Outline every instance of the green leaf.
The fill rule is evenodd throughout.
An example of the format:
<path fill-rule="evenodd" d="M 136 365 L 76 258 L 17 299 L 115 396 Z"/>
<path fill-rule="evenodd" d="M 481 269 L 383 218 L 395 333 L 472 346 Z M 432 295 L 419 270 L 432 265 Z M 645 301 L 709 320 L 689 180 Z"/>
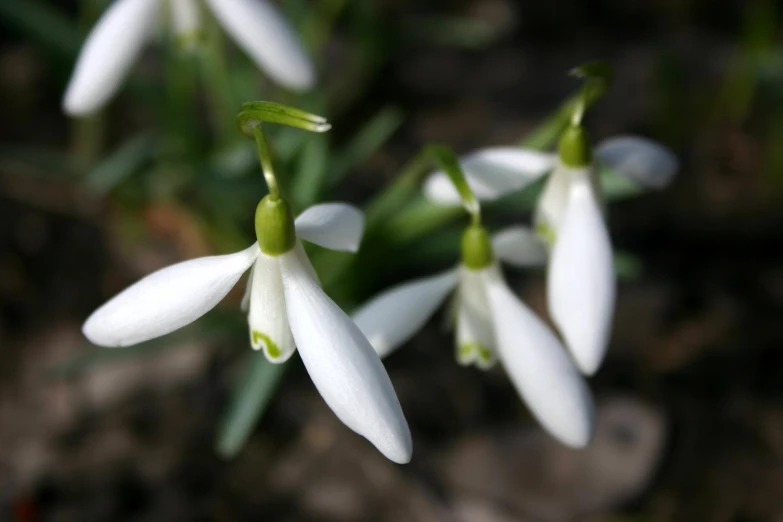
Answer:
<path fill-rule="evenodd" d="M 267 361 L 264 355 L 258 351 L 248 355 L 248 367 L 244 378 L 240 381 L 230 405 L 219 429 L 216 445 L 216 451 L 224 458 L 234 457 L 243 448 L 253 429 L 262 416 L 271 401 L 288 364 L 273 364 Z"/>
<path fill-rule="evenodd" d="M 50 2 L 44 2 L 40 0 L 1 0 L 0 5 L 0 17 L 8 22 L 8 26 L 12 27 L 20 33 L 37 42 L 49 50 L 55 52 L 70 61 L 76 57 L 82 44 L 83 36 L 76 24 Z"/>
<path fill-rule="evenodd" d="M 158 137 L 153 133 L 145 133 L 133 137 L 112 153 L 107 158 L 86 174 L 84 181 L 86 187 L 92 194 L 104 195 L 140 169 L 143 165 L 154 157 L 157 152 Z"/>
<path fill-rule="evenodd" d="M 391 218 L 383 229 L 390 244 L 398 245 L 412 241 L 419 238 L 435 229 L 452 221 L 461 215 L 464 210 L 456 206 L 446 206 L 434 204 L 419 195 L 411 204 Z"/>
<path fill-rule="evenodd" d="M 422 178 L 428 171 L 431 161 L 425 150 L 421 151 L 409 161 L 395 178 L 393 182 L 366 204 L 364 208 L 367 232 L 369 233 L 381 225 L 395 213 L 407 205 L 412 197 L 419 192 L 419 186 Z"/>
<path fill-rule="evenodd" d="M 601 190 L 606 201 L 616 201 L 626 199 L 637 196 L 645 191 L 644 187 L 624 176 L 620 175 L 608 168 L 604 167 L 599 167 L 599 175 Z"/>
<path fill-rule="evenodd" d="M 290 189 L 293 202 L 296 209 L 302 210 L 316 202 L 321 192 L 325 181 L 328 158 L 328 142 L 325 136 L 316 136 L 308 140 L 302 153 L 298 170 Z"/>
<path fill-rule="evenodd" d="M 347 145 L 340 152 L 335 155 L 328 177 L 330 186 L 334 186 L 344 179 L 351 169 L 368 158 L 377 150 L 386 143 L 391 136 L 397 131 L 404 121 L 403 111 L 395 107 L 385 107 L 372 117 Z"/>
<path fill-rule="evenodd" d="M 193 346 L 196 342 L 200 343 L 209 342 L 236 331 L 239 325 L 235 312 L 224 313 L 216 310 L 211 312 L 197 322 L 165 336 L 131 346 L 120 348 L 107 348 L 90 345 L 85 352 L 55 363 L 48 371 L 50 377 L 56 379 L 68 379 L 77 377 L 96 366 L 149 356 L 159 352 Z"/>
<path fill-rule="evenodd" d="M 492 25 L 482 20 L 472 18 L 440 16 L 427 16 L 418 18 L 408 23 L 404 28 L 409 35 L 409 39 L 432 42 L 437 44 L 468 49 L 484 49 L 496 41 L 499 33 Z"/>
<path fill-rule="evenodd" d="M 644 273 L 644 266 L 642 261 L 637 255 L 630 252 L 616 250 L 614 253 L 614 265 L 617 276 L 620 280 L 627 281 L 638 279 Z"/>

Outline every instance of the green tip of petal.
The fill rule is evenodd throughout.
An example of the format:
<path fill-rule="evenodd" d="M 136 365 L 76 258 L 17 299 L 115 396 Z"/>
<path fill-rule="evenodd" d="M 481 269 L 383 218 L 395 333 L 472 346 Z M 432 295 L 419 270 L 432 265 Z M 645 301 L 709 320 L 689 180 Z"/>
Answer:
<path fill-rule="evenodd" d="M 459 345 L 457 348 L 457 360 L 460 365 L 467 366 L 473 364 L 483 370 L 489 369 L 494 365 L 496 360 L 494 352 L 480 343 L 475 342 Z"/>
<path fill-rule="evenodd" d="M 252 345 L 255 346 L 262 347 L 267 358 L 271 362 L 275 362 L 281 358 L 282 354 L 282 350 L 272 341 L 270 337 L 254 329 L 251 334 Z"/>
<path fill-rule="evenodd" d="M 494 352 L 481 344 L 477 344 L 476 350 L 477 358 L 477 366 L 482 369 L 487 369 L 494 365 L 495 361 L 495 356 Z"/>

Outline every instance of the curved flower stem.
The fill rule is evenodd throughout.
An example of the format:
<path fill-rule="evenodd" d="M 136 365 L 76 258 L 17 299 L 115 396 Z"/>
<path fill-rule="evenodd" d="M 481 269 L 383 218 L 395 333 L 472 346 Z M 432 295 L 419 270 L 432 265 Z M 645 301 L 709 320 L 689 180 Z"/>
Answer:
<path fill-rule="evenodd" d="M 259 160 L 265 180 L 268 186 L 270 195 L 274 200 L 280 198 L 278 183 L 274 173 L 270 151 L 264 134 L 260 124 L 253 127 L 253 135 L 256 143 Z"/>
<path fill-rule="evenodd" d="M 455 187 L 459 194 L 465 209 L 471 217 L 471 223 L 477 226 L 481 224 L 481 212 L 480 205 L 465 177 L 458 159 L 452 150 L 448 147 L 440 145 L 432 145 L 425 148 L 428 154 L 433 160 L 447 175 Z"/>

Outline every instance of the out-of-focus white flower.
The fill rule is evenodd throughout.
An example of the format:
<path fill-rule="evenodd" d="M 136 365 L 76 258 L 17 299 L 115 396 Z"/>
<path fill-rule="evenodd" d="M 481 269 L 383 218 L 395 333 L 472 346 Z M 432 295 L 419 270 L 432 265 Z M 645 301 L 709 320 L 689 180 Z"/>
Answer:
<path fill-rule="evenodd" d="M 549 154 L 518 148 L 483 149 L 460 160 L 468 181 L 480 199 L 491 200 L 524 187 L 550 172 L 535 209 L 534 220 L 536 231 L 549 247 L 547 278 L 548 307 L 552 318 L 580 370 L 589 376 L 596 372 L 604 358 L 610 337 L 615 301 L 616 283 L 611 242 L 602 213 L 602 200 L 596 166 L 605 167 L 644 188 L 661 188 L 669 184 L 678 169 L 678 162 L 672 153 L 657 143 L 640 137 L 624 136 L 607 140 L 591 151 L 581 127 L 571 127 L 564 134 L 559 154 Z M 436 172 L 425 181 L 425 194 L 436 203 L 458 205 L 460 197 L 443 172 Z M 578 141 L 580 159 L 565 157 L 562 144 L 569 139 L 569 133 L 575 133 L 573 139 Z"/>
<path fill-rule="evenodd" d="M 127 346 L 167 334 L 194 321 L 218 304 L 252 265 L 253 269 L 248 286 L 250 344 L 256 349 L 262 349 L 270 362 L 279 363 L 288 359 L 297 348 L 311 378 L 328 405 L 346 425 L 369 440 L 390 460 L 400 463 L 409 462 L 412 452 L 411 436 L 395 392 L 380 359 L 358 327 L 321 289 L 316 275 L 301 245 L 301 239 L 335 250 L 357 251 L 364 228 L 362 212 L 350 205 L 335 203 L 316 205 L 306 210 L 294 221 L 283 199 L 266 196 L 260 204 L 256 216 L 258 242 L 238 253 L 194 259 L 167 267 L 149 275 L 120 293 L 93 313 L 82 326 L 85 336 L 95 344 L 111 347 Z"/>
<path fill-rule="evenodd" d="M 81 51 L 63 100 L 63 107 L 66 113 L 76 116 L 86 115 L 100 108 L 115 94 L 145 44 L 151 39 L 162 19 L 169 17 L 177 37 L 189 47 L 195 47 L 201 22 L 201 0 L 116 0 L 100 18 L 88 36 Z M 286 87 L 299 90 L 310 88 L 314 82 L 314 68 L 295 33 L 276 9 L 265 0 L 202 0 L 208 5 L 215 17 L 241 48 L 275 81 Z"/>
<path fill-rule="evenodd" d="M 553 173 L 550 180 L 555 180 L 553 169 L 559 164 L 557 154 L 516 147 L 491 147 L 475 151 L 460 158 L 460 164 L 470 185 L 479 200 L 490 201 L 523 188 L 536 181 L 549 172 Z M 671 182 L 678 168 L 677 159 L 670 151 L 658 143 L 642 137 L 632 136 L 620 136 L 605 140 L 594 149 L 593 153 L 598 167 L 605 167 L 645 188 L 663 188 Z M 424 193 L 432 201 L 446 205 L 460 205 L 459 195 L 443 171 L 437 171 L 430 175 L 424 182 Z"/>
<path fill-rule="evenodd" d="M 509 289 L 502 277 L 498 260 L 519 266 L 537 266 L 546 262 L 546 247 L 534 233 L 522 227 L 514 227 L 501 232 L 490 239 L 482 227 L 474 225 L 465 230 L 462 243 L 462 261 L 459 266 L 443 273 L 398 285 L 373 298 L 352 315 L 356 323 L 382 357 L 388 355 L 404 343 L 425 324 L 452 291 L 456 289 L 456 360 L 463 365 L 474 365 L 483 369 L 490 368 L 498 358 L 521 397 L 538 420 L 550 433 L 565 444 L 574 447 L 584 447 L 592 434 L 594 406 L 588 388 L 569 358 L 558 337 L 520 300 Z"/>

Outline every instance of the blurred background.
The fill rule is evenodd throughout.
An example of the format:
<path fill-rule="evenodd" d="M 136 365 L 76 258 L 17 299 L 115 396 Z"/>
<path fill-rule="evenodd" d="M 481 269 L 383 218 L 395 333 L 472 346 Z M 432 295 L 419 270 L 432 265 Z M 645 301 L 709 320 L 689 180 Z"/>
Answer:
<path fill-rule="evenodd" d="M 783 8 L 775 1 L 546 1 L 281 0 L 275 3 L 297 29 L 318 66 L 318 87 L 306 93 L 288 93 L 270 82 L 214 23 L 206 23 L 202 49 L 188 54 L 164 31 L 148 46 L 119 95 L 99 115 L 76 121 L 62 115 L 61 97 L 86 32 L 109 2 L 105 0 L 0 0 L 0 521 L 396 521 L 783 522 L 783 321 L 783 210 Z M 654 138 L 674 150 L 682 167 L 672 186 L 658 192 L 610 191 L 609 226 L 619 256 L 621 281 L 613 337 L 606 363 L 590 382 L 599 405 L 595 441 L 584 451 L 569 450 L 548 437 L 531 418 L 500 368 L 485 372 L 456 365 L 443 314 L 385 362 L 413 432 L 415 451 L 411 464 L 396 466 L 338 421 L 320 398 L 297 357 L 273 370 L 249 350 L 245 319 L 238 309 L 243 283 L 216 309 L 191 328 L 124 350 L 97 349 L 81 337 L 80 324 L 97 306 L 139 277 L 178 260 L 241 249 L 253 239 L 253 208 L 265 191 L 251 144 L 232 127 L 242 101 L 275 100 L 328 116 L 334 129 L 323 136 L 269 126 L 280 176 L 297 209 L 325 199 L 361 204 L 368 214 L 368 235 L 358 256 L 310 251 L 326 289 L 348 311 L 387 285 L 444 268 L 456 260 L 462 213 L 427 205 L 415 188 L 428 167 L 412 159 L 424 143 L 445 142 L 461 154 L 481 146 L 522 143 L 550 149 L 559 128 L 556 110 L 579 86 L 566 72 L 594 58 L 613 66 L 616 83 L 588 114 L 587 125 L 596 141 L 628 132 Z M 536 185 L 486 208 L 490 228 L 528 221 Z M 528 304 L 545 316 L 543 272 L 508 270 L 509 279 Z"/>

